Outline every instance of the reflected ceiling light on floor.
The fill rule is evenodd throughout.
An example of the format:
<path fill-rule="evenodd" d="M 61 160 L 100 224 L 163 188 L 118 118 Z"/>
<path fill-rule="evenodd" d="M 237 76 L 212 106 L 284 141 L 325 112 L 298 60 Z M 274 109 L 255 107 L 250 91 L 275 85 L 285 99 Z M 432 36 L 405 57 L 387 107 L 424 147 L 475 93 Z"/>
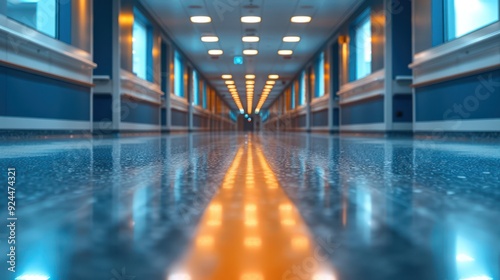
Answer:
<path fill-rule="evenodd" d="M 241 22 L 244 23 L 260 23 L 261 21 L 261 17 L 257 16 L 243 16 L 245 17 L 241 17 Z"/>
<path fill-rule="evenodd" d="M 168 279 L 169 280 L 191 280 L 191 278 L 189 274 L 183 273 L 177 273 L 170 275 Z"/>
<path fill-rule="evenodd" d="M 232 79 L 232 75 L 228 74 L 224 74 L 223 76 L 222 74 L 222 79 Z"/>
<path fill-rule="evenodd" d="M 211 22 L 211 18 L 207 16 L 194 16 L 190 18 L 191 22 L 196 23 L 209 23 Z"/>
<path fill-rule="evenodd" d="M 248 49 L 246 50 L 244 50 L 243 53 L 245 55 L 256 55 L 258 54 L 258 50 Z"/>
<path fill-rule="evenodd" d="M 259 42 L 260 40 L 261 39 L 257 36 L 246 36 L 242 37 L 242 39 L 243 42 L 248 42 L 250 43 L 255 42 Z"/>
<path fill-rule="evenodd" d="M 221 50 L 210 50 L 208 51 L 209 55 L 211 55 L 216 56 L 224 54 L 223 53 L 223 51 Z"/>
<path fill-rule="evenodd" d="M 288 56 L 292 55 L 293 53 L 293 51 L 291 50 L 279 50 L 278 53 L 279 55 Z"/>
<path fill-rule="evenodd" d="M 311 22 L 312 18 L 309 16 L 295 16 L 291 18 L 291 22 L 296 23 L 307 23 Z"/>
<path fill-rule="evenodd" d="M 460 278 L 460 280 L 492 280 L 494 279 L 490 277 L 485 275 L 481 275 L 479 276 L 475 276 L 467 278 Z"/>
<path fill-rule="evenodd" d="M 49 276 L 34 274 L 25 274 L 20 276 L 19 276 L 14 279 L 19 280 L 47 280 L 51 278 Z"/>
<path fill-rule="evenodd" d="M 272 74 L 268 76 L 269 79 L 274 80 L 279 79 L 279 75 L 275 74 Z"/>
<path fill-rule="evenodd" d="M 456 257 L 456 261 L 459 262 L 471 262 L 475 261 L 475 259 L 468 255 L 464 254 L 457 254 Z"/>
<path fill-rule="evenodd" d="M 318 274 L 320 273 L 313 275 L 313 280 L 334 280 L 336 279 L 333 275 L 324 273 Z"/>
<path fill-rule="evenodd" d="M 298 42 L 302 39 L 298 36 L 285 36 L 287 37 L 283 37 L 283 42 Z"/>
<path fill-rule="evenodd" d="M 244 77 L 247 79 L 255 79 L 256 76 L 252 74 L 248 74 Z"/>
<path fill-rule="evenodd" d="M 202 42 L 218 42 L 219 40 L 220 39 L 216 36 L 202 36 L 201 38 Z"/>

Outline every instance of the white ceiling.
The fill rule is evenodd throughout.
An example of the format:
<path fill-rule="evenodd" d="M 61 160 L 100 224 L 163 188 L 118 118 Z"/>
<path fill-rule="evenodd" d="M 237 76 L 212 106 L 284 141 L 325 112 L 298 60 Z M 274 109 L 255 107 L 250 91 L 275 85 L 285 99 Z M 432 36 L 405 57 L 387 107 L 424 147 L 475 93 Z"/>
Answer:
<path fill-rule="evenodd" d="M 236 110 L 237 108 L 221 77 L 222 74 L 232 74 L 237 86 L 241 101 L 246 111 L 245 74 L 256 74 L 256 82 L 254 102 L 253 109 L 257 105 L 262 90 L 269 74 L 280 74 L 280 79 L 273 90 L 263 107 L 269 106 L 272 102 L 282 91 L 285 84 L 293 78 L 321 47 L 344 19 L 347 14 L 363 0 L 175 0 L 142 0 L 142 2 L 159 20 L 174 41 L 226 100 Z M 247 48 L 259 49 L 258 56 L 246 56 L 244 65 L 234 65 L 233 60 L 234 55 L 242 55 L 242 51 Z M 194 24 L 190 22 L 190 16 L 207 15 L 212 18 L 212 22 L 208 24 Z M 262 22 L 257 24 L 249 24 L 241 23 L 240 16 L 257 15 L 262 17 Z M 290 18 L 295 15 L 301 15 L 312 16 L 312 22 L 305 24 L 290 23 Z M 254 34 L 260 37 L 260 43 L 243 43 L 241 37 Z M 207 43 L 201 42 L 201 35 L 217 35 L 220 40 L 216 43 Z M 294 53 L 291 59 L 285 59 L 277 54 L 279 49 L 293 49 Z M 218 59 L 213 59 L 208 54 L 208 49 L 222 49 L 225 53 Z M 296 35 L 301 37 L 301 41 L 297 43 L 283 43 L 282 38 L 289 35 Z"/>

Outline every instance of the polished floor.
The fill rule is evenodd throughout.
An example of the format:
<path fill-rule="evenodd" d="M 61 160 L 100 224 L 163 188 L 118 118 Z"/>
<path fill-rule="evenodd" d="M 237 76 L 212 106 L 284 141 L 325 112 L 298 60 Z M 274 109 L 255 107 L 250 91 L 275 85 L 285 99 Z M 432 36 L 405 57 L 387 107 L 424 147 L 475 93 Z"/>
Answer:
<path fill-rule="evenodd" d="M 472 280 L 500 279 L 500 142 L 453 141 L 448 139 L 418 140 L 406 138 L 359 137 L 295 134 L 188 134 L 180 135 L 92 139 L 51 139 L 24 141 L 4 141 L 0 143 L 1 169 L 15 167 L 17 171 L 17 267 L 15 275 L 7 271 L 6 254 L 2 253 L 0 279 L 102 280 L 213 280 L 355 280 L 359 279 Z M 1 230 L 0 251 L 7 252 L 7 232 Z M 0 213 L 6 222 L 6 199 L 2 199 Z M 0 177 L 7 183 L 6 175 Z"/>

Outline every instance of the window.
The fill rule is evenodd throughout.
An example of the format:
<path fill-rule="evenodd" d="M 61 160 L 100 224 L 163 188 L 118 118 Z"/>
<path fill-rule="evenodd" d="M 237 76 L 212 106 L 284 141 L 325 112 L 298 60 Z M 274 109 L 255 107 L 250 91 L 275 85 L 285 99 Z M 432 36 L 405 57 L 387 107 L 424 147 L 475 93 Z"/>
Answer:
<path fill-rule="evenodd" d="M 134 20 L 133 31 L 133 71 L 136 76 L 142 79 L 147 79 L 147 63 L 148 57 L 147 28 L 145 23 L 140 20 L 136 19 Z"/>
<path fill-rule="evenodd" d="M 305 104 L 306 100 L 306 75 L 305 71 L 303 71 L 300 76 L 300 80 L 299 85 L 300 89 L 299 90 L 299 106 Z"/>
<path fill-rule="evenodd" d="M 316 87 L 315 91 L 315 95 L 316 97 L 320 97 L 325 95 L 325 54 L 326 53 L 322 52 L 317 61 L 315 73 L 316 80 L 315 83 Z"/>
<path fill-rule="evenodd" d="M 193 94 L 192 92 L 193 100 L 193 105 L 198 105 L 200 104 L 199 95 L 199 81 L 198 74 L 196 70 L 193 70 L 192 73 L 192 82 Z"/>
<path fill-rule="evenodd" d="M 174 60 L 174 74 L 175 72 L 174 79 L 174 91 L 175 95 L 182 97 L 184 97 L 184 72 L 182 60 L 180 55 L 176 50 Z"/>
<path fill-rule="evenodd" d="M 203 82 L 202 89 L 202 98 L 203 108 L 206 109 L 208 108 L 207 97 L 207 83 L 205 82 Z"/>
<path fill-rule="evenodd" d="M 40 0 L 36 1 L 28 0 L 7 0 L 7 16 L 40 32 L 55 38 L 57 37 L 57 0 Z"/>
<path fill-rule="evenodd" d="M 355 46 L 354 54 L 355 58 L 355 80 L 360 79 L 367 76 L 371 73 L 372 49 L 371 44 L 371 22 L 370 18 L 369 13 L 366 13 L 361 21 L 355 28 L 354 34 L 355 34 L 354 42 Z"/>
<path fill-rule="evenodd" d="M 296 96 L 295 98 L 296 92 L 296 88 L 294 83 L 291 87 L 290 101 L 291 109 L 295 109 L 296 105 L 295 104 Z"/>
<path fill-rule="evenodd" d="M 499 0 L 445 0 L 446 5 L 447 39 L 452 40 L 495 22 L 499 20 L 500 9 L 499 8 Z"/>

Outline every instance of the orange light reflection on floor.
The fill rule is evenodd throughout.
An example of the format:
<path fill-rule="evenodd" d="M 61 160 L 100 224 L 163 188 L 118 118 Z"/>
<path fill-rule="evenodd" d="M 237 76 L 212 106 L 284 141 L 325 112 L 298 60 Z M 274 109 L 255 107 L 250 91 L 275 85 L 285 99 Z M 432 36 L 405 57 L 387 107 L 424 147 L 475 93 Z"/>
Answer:
<path fill-rule="evenodd" d="M 314 259 L 318 248 L 297 210 L 280 186 L 277 178 L 266 159 L 259 143 L 255 144 L 250 139 L 247 144 L 239 148 L 236 156 L 228 171 L 218 194 L 214 197 L 203 216 L 192 245 L 180 262 L 171 269 L 167 280 L 185 279 L 194 280 L 239 280 L 318 279 L 335 279 L 332 268 L 327 264 L 317 260 L 314 272 L 310 270 L 304 279 L 304 274 L 294 276 L 292 268 Z"/>

